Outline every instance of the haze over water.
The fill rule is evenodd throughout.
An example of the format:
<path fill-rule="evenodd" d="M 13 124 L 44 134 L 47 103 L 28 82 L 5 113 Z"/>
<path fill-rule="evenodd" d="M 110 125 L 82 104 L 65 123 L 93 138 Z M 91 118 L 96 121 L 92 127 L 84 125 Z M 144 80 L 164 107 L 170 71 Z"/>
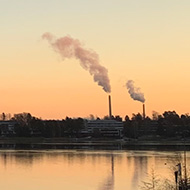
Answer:
<path fill-rule="evenodd" d="M 165 177 L 173 179 L 172 173 L 169 168 L 170 166 L 169 160 L 175 158 L 176 154 L 172 152 L 137 151 L 78 151 L 74 150 L 54 151 L 0 151 L 0 177 L 1 189 L 6 190 L 35 190 L 33 189 L 42 190 L 63 190 L 61 189 L 71 190 L 136 190 L 140 189 L 141 182 L 147 180 L 147 173 L 150 173 L 152 168 L 155 170 L 156 174 L 162 174 L 162 177 Z M 188 159 L 190 155 L 188 151 L 187 155 Z"/>

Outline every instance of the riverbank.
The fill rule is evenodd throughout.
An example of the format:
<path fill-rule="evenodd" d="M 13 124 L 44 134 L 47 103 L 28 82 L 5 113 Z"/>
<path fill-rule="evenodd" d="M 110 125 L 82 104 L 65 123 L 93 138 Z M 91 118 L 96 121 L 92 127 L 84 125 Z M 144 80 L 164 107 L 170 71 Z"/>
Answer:
<path fill-rule="evenodd" d="M 106 139 L 72 138 L 42 138 L 38 137 L 34 138 L 26 138 L 10 137 L 12 138 L 2 137 L 4 138 L 0 138 L 0 149 L 90 149 L 95 150 L 93 149 L 102 150 L 156 150 L 190 150 L 190 140 L 186 140 L 184 143 L 184 140 L 163 139 L 161 140 L 138 140 L 110 139 Z"/>

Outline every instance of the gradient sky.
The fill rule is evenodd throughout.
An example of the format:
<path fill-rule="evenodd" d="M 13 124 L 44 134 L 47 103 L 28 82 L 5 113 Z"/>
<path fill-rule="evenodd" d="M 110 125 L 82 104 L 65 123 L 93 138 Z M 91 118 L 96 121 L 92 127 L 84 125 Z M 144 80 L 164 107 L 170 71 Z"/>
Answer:
<path fill-rule="evenodd" d="M 108 95 L 94 82 L 92 76 L 80 66 L 78 60 L 72 59 L 62 60 L 61 56 L 53 51 L 47 42 L 41 39 L 42 33 L 49 32 L 58 37 L 69 35 L 80 40 L 86 47 L 99 53 L 100 63 L 108 69 L 112 90 L 112 98 L 113 114 L 124 117 L 127 113 L 130 117 L 134 113 L 142 112 L 142 103 L 132 100 L 129 95 L 124 85 L 130 79 L 134 80 L 136 86 L 140 87 L 146 98 L 146 112 L 150 117 L 153 110 L 162 113 L 166 110 L 175 110 L 180 114 L 190 112 L 190 52 L 190 0 L 184 0 L 111 0 L 56 0 L 52 1 L 42 0 L 0 0 L 0 53 L 0 93 L 0 112 L 12 113 L 30 112 L 32 115 L 46 119 L 51 118 L 65 118 L 65 116 L 76 117 L 87 117 L 91 114 L 101 117 L 108 114 Z"/>

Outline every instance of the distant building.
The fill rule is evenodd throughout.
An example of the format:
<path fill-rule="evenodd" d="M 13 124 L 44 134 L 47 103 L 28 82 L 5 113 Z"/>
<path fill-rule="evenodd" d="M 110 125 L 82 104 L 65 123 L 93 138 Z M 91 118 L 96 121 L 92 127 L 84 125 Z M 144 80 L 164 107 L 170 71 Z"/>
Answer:
<path fill-rule="evenodd" d="M 16 132 L 15 131 L 15 127 L 17 123 L 18 122 L 7 120 L 9 121 L 0 121 L 0 135 L 3 136 L 15 136 Z"/>
<path fill-rule="evenodd" d="M 123 131 L 123 123 L 118 121 L 112 120 L 88 120 L 86 126 L 86 128 L 89 134 L 93 136 L 97 136 L 110 137 L 122 137 Z"/>

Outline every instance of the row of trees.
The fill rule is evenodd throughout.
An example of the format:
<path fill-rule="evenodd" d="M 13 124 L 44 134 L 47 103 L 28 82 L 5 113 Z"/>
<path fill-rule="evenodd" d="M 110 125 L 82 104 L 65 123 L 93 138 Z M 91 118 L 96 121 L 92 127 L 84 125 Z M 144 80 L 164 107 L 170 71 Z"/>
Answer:
<path fill-rule="evenodd" d="M 21 114 L 16 114 L 12 117 L 10 121 L 15 122 L 15 126 L 14 129 L 16 134 L 14 135 L 19 136 L 26 136 L 24 137 L 34 136 L 53 137 L 79 136 L 80 131 L 84 128 L 84 121 L 82 118 L 78 118 L 74 119 L 67 117 L 65 119 L 61 120 L 44 120 L 37 118 L 33 116 L 29 113 L 19 113 Z"/>
<path fill-rule="evenodd" d="M 144 118 L 140 113 L 136 114 L 133 114 L 130 119 L 127 115 L 123 121 L 124 131 L 124 136 L 131 138 L 138 138 L 142 136 L 149 135 L 154 135 L 164 137 L 170 137 L 183 136 L 190 137 L 190 116 L 187 114 L 179 115 L 174 111 L 166 111 L 161 115 L 154 111 L 152 119 L 148 117 Z M 0 119 L 4 121 L 7 120 L 15 121 L 16 125 L 15 126 L 15 131 L 17 136 L 28 136 L 33 135 L 33 136 L 37 135 L 47 137 L 57 137 L 76 136 L 80 136 L 82 131 L 85 127 L 85 119 L 81 118 L 71 118 L 67 117 L 62 120 L 44 120 L 37 118 L 33 116 L 29 113 L 24 113 L 16 114 L 12 117 L 10 117 L 10 114 L 5 114 L 0 114 Z M 122 121 L 122 119 L 118 114 L 117 116 L 112 116 L 111 120 L 112 119 L 118 121 Z M 104 119 L 110 119 L 109 117 L 105 116 Z M 95 118 L 90 117 L 95 120 Z M 96 118 L 97 119 L 101 118 Z"/>
<path fill-rule="evenodd" d="M 124 134 L 128 137 L 137 138 L 144 135 L 151 135 L 163 137 L 190 137 L 190 118 L 189 114 L 185 114 L 179 115 L 174 111 L 166 111 L 161 115 L 156 112 L 153 112 L 153 115 L 152 119 L 148 117 L 144 118 L 143 118 L 141 114 L 133 114 L 132 118 L 130 120 L 128 116 L 125 117 L 124 126 Z"/>

